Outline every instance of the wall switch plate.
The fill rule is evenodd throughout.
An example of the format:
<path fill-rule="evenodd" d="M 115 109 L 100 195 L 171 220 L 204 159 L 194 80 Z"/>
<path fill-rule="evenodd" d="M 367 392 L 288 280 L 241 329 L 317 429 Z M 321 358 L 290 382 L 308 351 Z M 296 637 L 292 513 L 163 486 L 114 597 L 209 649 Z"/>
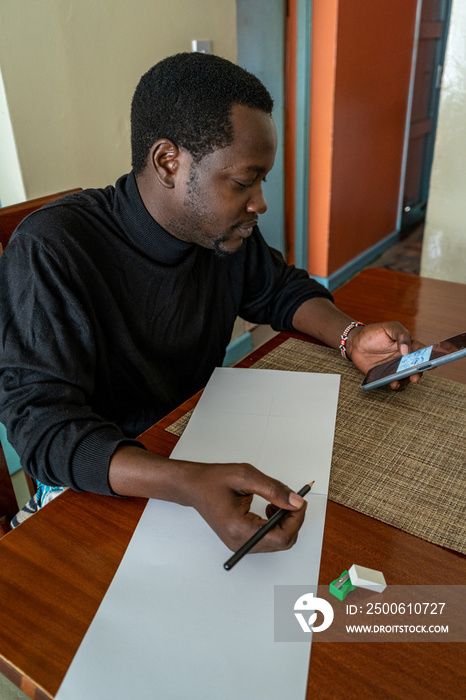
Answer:
<path fill-rule="evenodd" d="M 192 43 L 192 51 L 195 52 L 210 54 L 211 52 L 211 41 L 209 40 L 193 40 Z"/>

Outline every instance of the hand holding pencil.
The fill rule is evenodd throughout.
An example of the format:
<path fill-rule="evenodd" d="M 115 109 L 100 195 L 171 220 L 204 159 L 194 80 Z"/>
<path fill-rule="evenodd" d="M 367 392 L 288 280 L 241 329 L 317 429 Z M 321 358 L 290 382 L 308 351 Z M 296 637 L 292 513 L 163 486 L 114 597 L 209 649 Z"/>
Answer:
<path fill-rule="evenodd" d="M 279 524 L 290 511 L 286 509 L 282 508 L 275 512 L 263 526 L 246 542 L 225 562 L 224 567 L 226 570 L 230 570 L 244 555 L 250 552 L 267 533 Z M 299 496 L 304 497 L 311 489 L 314 483 L 314 480 L 304 486 L 298 493 Z"/>
<path fill-rule="evenodd" d="M 281 517 L 278 525 L 270 529 L 255 545 L 254 552 L 267 552 L 284 550 L 292 547 L 297 539 L 299 530 L 304 520 L 307 503 L 301 496 L 279 481 L 268 476 L 251 465 L 243 463 L 212 464 L 185 463 L 189 468 L 183 470 L 183 479 L 178 482 L 184 493 L 184 498 L 177 498 L 177 502 L 193 506 L 227 546 L 235 552 L 263 526 L 269 522 L 250 510 L 254 494 L 259 495 L 269 503 L 267 510 L 268 515 L 277 509 L 284 509 L 287 517 Z"/>

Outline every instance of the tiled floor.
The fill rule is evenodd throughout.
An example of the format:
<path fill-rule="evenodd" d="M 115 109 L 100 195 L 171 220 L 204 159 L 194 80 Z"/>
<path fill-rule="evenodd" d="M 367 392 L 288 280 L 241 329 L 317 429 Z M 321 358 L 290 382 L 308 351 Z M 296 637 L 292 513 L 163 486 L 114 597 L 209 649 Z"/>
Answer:
<path fill-rule="evenodd" d="M 4 676 L 0 673 L 0 700 L 27 700 L 28 696 L 27 696 L 18 688 L 13 684 Z"/>
<path fill-rule="evenodd" d="M 31 496 L 30 495 L 25 478 L 24 473 L 22 469 L 12 476 L 12 482 L 16 497 L 19 504 L 21 508 L 28 502 Z M 0 695 L 0 700 L 4 700 L 1 697 Z"/>
<path fill-rule="evenodd" d="M 388 249 L 380 256 L 367 267 L 374 267 L 391 269 L 417 275 L 420 275 L 420 264 L 421 258 L 424 222 L 415 227 L 401 240 L 393 246 Z"/>

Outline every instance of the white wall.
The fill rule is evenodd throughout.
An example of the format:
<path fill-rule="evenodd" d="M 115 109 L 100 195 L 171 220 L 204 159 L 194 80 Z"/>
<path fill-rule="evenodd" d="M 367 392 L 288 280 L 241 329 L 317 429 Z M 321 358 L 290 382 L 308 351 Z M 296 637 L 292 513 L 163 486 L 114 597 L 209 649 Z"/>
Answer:
<path fill-rule="evenodd" d="M 107 186 L 130 169 L 129 116 L 131 98 L 140 76 L 161 58 L 180 51 L 191 51 L 191 39 L 211 39 L 214 53 L 236 61 L 236 0 L 0 0 L 0 61 L 9 113 L 27 199 L 74 187 Z M 1 193 L 2 205 L 11 204 Z"/>
<path fill-rule="evenodd" d="M 12 128 L 8 106 L 5 93 L 2 73 L 0 68 L 0 206 L 24 200 L 26 197 L 18 157 L 15 140 Z"/>
<path fill-rule="evenodd" d="M 466 3 L 462 0 L 453 0 L 452 10 L 441 93 L 438 124 L 425 229 L 421 267 L 421 275 L 438 279 L 466 283 L 466 41 Z"/>

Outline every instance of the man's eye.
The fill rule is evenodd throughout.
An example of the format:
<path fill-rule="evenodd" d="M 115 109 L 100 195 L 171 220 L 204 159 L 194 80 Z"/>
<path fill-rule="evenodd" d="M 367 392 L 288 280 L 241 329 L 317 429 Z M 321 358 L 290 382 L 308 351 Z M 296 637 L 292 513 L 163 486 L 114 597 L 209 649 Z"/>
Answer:
<path fill-rule="evenodd" d="M 253 186 L 255 181 L 256 181 L 256 177 L 253 181 L 246 182 L 244 181 L 237 180 L 233 181 L 242 189 L 246 189 L 249 188 Z M 265 176 L 261 178 L 261 182 L 265 183 L 267 181 Z"/>

